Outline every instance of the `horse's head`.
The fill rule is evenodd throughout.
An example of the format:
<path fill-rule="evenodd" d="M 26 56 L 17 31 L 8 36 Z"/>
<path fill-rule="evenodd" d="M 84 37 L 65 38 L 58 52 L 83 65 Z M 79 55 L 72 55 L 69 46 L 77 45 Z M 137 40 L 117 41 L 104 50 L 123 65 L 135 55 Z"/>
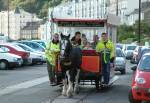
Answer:
<path fill-rule="evenodd" d="M 69 57 L 71 50 L 72 47 L 69 39 L 70 37 L 70 33 L 68 36 L 64 35 L 61 33 L 60 49 L 61 55 L 63 57 Z"/>

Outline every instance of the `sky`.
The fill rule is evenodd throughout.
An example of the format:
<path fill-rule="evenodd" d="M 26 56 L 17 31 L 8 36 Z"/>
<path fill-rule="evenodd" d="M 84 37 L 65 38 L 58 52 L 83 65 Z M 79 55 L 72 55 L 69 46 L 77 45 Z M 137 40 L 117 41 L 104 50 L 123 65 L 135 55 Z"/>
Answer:
<path fill-rule="evenodd" d="M 131 12 L 135 9 L 139 7 L 139 0 L 128 0 L 128 12 Z"/>
<path fill-rule="evenodd" d="M 129 8 L 128 6 L 128 12 L 132 12 L 134 9 L 139 8 L 139 0 L 128 0 L 128 4 Z M 146 1 L 150 1 L 150 0 L 141 0 L 142 2 Z"/>

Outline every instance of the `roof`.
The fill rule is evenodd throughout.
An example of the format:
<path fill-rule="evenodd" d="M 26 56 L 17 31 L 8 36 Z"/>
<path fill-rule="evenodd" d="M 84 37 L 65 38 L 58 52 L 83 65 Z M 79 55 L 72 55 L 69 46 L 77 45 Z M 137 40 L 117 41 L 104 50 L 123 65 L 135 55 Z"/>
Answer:
<path fill-rule="evenodd" d="M 40 23 L 38 22 L 28 22 L 26 26 L 21 29 L 22 30 L 37 30 L 40 25 Z"/>
<path fill-rule="evenodd" d="M 150 8 L 142 8 L 141 11 L 141 13 L 144 13 L 150 11 Z M 135 9 L 134 11 L 129 14 L 130 15 L 135 14 L 139 14 L 139 9 Z"/>
<path fill-rule="evenodd" d="M 20 14 L 20 10 L 19 7 L 16 7 L 15 10 L 15 14 Z"/>

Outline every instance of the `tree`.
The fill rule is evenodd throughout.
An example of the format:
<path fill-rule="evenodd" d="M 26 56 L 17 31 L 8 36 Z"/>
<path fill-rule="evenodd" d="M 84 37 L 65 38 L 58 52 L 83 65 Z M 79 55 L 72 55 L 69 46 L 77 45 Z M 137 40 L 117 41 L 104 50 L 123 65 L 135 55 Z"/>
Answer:
<path fill-rule="evenodd" d="M 40 18 L 46 17 L 47 16 L 48 8 L 51 7 L 55 6 L 61 3 L 63 0 L 10 0 L 10 9 L 13 10 L 17 7 L 19 7 L 23 9 L 28 12 L 32 13 L 36 13 Z M 7 0 L 0 0 L 0 10 L 7 10 Z"/>
<path fill-rule="evenodd" d="M 137 39 L 134 34 L 134 31 L 132 26 L 130 26 L 123 24 L 124 25 L 120 25 L 118 28 L 118 34 L 119 42 L 122 42 L 122 40 L 127 40 L 129 38 L 134 38 L 135 41 Z"/>
<path fill-rule="evenodd" d="M 141 23 L 141 34 L 142 38 L 146 37 L 150 37 L 150 20 L 142 20 Z M 138 34 L 139 31 L 139 26 L 138 28 L 139 22 L 137 20 L 136 22 L 133 26 L 133 28 L 137 36 L 139 33 Z"/>

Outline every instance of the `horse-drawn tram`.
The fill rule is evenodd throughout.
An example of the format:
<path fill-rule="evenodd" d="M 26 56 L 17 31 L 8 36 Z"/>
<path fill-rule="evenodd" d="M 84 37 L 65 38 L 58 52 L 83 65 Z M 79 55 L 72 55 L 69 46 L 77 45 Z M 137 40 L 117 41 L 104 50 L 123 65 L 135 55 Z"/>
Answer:
<path fill-rule="evenodd" d="M 101 84 L 101 80 L 102 68 L 101 58 L 100 54 L 95 51 L 97 50 L 91 49 L 89 50 L 82 50 L 82 62 L 80 70 L 80 72 L 78 75 L 78 70 L 74 71 L 72 71 L 77 73 L 76 74 L 74 78 L 70 77 L 74 74 L 72 73 L 72 75 L 69 75 L 69 72 L 63 70 L 61 64 L 61 59 L 64 59 L 59 56 L 56 62 L 56 66 L 55 70 L 56 74 L 55 79 L 57 85 L 63 84 L 63 89 L 62 94 L 69 96 L 72 94 L 68 94 L 73 91 L 78 92 L 78 82 L 80 86 L 81 85 L 95 85 L 96 89 L 100 89 L 102 87 Z M 109 34 L 109 38 L 115 43 L 116 43 L 116 28 L 118 24 L 117 20 L 114 20 L 119 18 L 115 17 L 109 17 L 108 15 L 107 19 L 99 20 L 101 19 L 62 19 L 56 18 L 52 19 L 53 23 L 54 23 L 53 28 L 55 33 L 56 32 L 61 33 L 61 36 L 60 45 L 67 45 L 66 42 L 67 41 L 72 45 L 70 42 L 70 41 L 69 37 L 75 34 L 76 31 L 80 31 L 81 33 L 85 34 L 88 40 L 91 41 L 94 34 L 98 34 L 99 38 L 102 32 L 105 32 Z M 110 85 L 115 81 L 117 80 L 117 77 L 113 75 L 113 67 L 111 70 L 111 79 L 109 85 Z M 63 65 L 67 65 L 66 66 L 71 64 L 71 61 L 67 60 L 65 61 Z M 70 78 L 72 78 L 74 83 L 70 82 Z M 64 77 L 62 77 L 62 74 L 64 71 L 65 73 Z M 68 36 L 67 36 L 63 34 L 72 34 Z M 76 56 L 79 54 L 72 54 Z M 62 49 L 66 49 L 64 48 L 60 46 L 61 48 Z M 69 78 L 69 79 L 65 79 L 65 78 Z M 79 83 L 78 81 L 79 79 Z M 68 87 L 67 85 L 68 83 Z M 74 86 L 74 90 L 73 88 Z"/>

